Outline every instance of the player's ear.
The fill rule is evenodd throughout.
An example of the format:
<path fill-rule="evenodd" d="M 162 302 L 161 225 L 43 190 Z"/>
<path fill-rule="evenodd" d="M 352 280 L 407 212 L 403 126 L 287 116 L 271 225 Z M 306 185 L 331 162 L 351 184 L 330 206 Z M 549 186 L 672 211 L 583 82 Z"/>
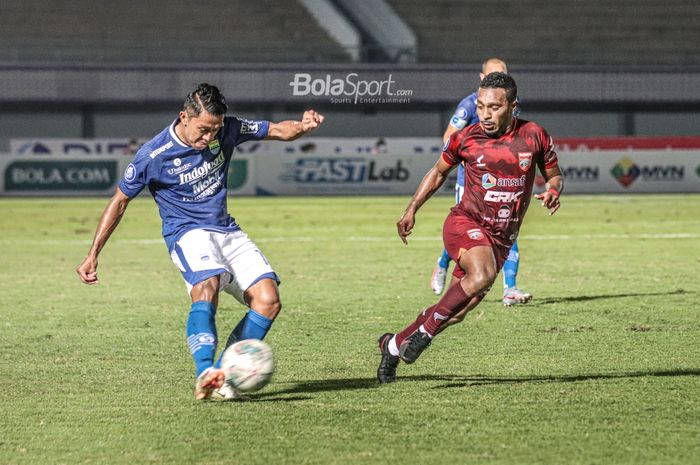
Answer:
<path fill-rule="evenodd" d="M 179 112 L 179 118 L 181 122 L 185 125 L 187 125 L 189 118 L 189 116 L 185 110 Z"/>

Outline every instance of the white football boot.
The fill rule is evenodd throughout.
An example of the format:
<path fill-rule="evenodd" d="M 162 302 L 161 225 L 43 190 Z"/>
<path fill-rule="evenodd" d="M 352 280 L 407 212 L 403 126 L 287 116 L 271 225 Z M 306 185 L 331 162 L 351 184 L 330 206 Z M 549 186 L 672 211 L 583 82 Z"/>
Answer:
<path fill-rule="evenodd" d="M 219 388 L 213 391 L 211 397 L 212 400 L 225 401 L 242 401 L 249 400 L 249 397 L 243 395 L 235 389 L 228 383 L 224 381 L 224 384 Z"/>
<path fill-rule="evenodd" d="M 504 290 L 503 299 L 502 298 L 503 305 L 508 307 L 519 304 L 525 304 L 529 302 L 533 297 L 533 295 L 515 287 L 511 288 L 507 288 Z"/>
<path fill-rule="evenodd" d="M 224 383 L 225 376 L 223 370 L 212 367 L 209 367 L 199 375 L 196 381 L 195 392 L 195 400 L 205 400 L 210 399 L 213 392 L 217 389 L 221 388 Z"/>
<path fill-rule="evenodd" d="M 448 272 L 448 268 L 442 268 L 440 265 L 440 259 L 438 259 L 437 263 L 433 271 L 431 278 L 431 289 L 436 295 L 440 295 L 444 291 Z"/>

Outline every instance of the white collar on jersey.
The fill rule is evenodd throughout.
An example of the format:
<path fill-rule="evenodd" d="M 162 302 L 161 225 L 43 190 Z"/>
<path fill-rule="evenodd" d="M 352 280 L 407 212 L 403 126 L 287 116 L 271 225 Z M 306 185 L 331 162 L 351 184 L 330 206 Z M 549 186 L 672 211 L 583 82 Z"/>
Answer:
<path fill-rule="evenodd" d="M 191 148 L 181 140 L 177 135 L 175 131 L 175 125 L 179 123 L 179 118 L 178 118 L 173 121 L 169 128 L 169 132 L 173 140 L 179 144 L 181 146 L 187 148 Z"/>

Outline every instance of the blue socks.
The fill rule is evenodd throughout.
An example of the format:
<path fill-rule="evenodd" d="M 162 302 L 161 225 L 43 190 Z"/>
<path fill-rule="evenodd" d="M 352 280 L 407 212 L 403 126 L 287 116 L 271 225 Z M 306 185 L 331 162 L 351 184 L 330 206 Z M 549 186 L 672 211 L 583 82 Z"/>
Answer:
<path fill-rule="evenodd" d="M 205 370 L 212 366 L 217 344 L 217 334 L 215 322 L 215 315 L 216 311 L 212 303 L 204 301 L 199 301 L 192 304 L 187 323 L 187 341 L 194 361 L 197 377 Z"/>
<path fill-rule="evenodd" d="M 446 250 L 447 249 L 443 249 L 442 256 L 440 257 L 439 264 L 440 267 L 445 269 L 449 267 L 449 264 L 451 260 Z"/>
<path fill-rule="evenodd" d="M 518 270 L 519 262 L 519 252 L 517 244 L 517 240 L 512 246 L 508 256 L 503 266 L 503 270 L 504 284 L 505 288 L 511 288 L 516 287 L 516 279 Z"/>
<path fill-rule="evenodd" d="M 251 308 L 239 322 L 227 339 L 226 345 L 224 349 L 238 341 L 246 339 L 254 339 L 263 340 L 268 332 L 273 322 L 273 321 L 258 313 Z M 215 365 L 218 369 L 220 367 L 221 355 Z"/>

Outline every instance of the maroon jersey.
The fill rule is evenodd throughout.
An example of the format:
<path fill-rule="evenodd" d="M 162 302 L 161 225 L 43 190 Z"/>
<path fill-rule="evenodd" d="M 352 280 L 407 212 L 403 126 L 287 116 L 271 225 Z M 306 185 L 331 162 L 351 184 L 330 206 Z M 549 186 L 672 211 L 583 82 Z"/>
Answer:
<path fill-rule="evenodd" d="M 452 134 L 442 154 L 443 160 L 452 166 L 464 162 L 465 172 L 464 193 L 460 202 L 452 209 L 452 213 L 469 217 L 489 231 L 492 238 L 501 245 L 510 246 L 517 236 L 522 221 L 531 199 L 536 170 L 535 165 L 541 169 L 554 167 L 558 162 L 551 138 L 543 128 L 536 123 L 514 118 L 512 128 L 499 138 L 491 138 L 485 134 L 478 123 L 467 127 Z"/>

